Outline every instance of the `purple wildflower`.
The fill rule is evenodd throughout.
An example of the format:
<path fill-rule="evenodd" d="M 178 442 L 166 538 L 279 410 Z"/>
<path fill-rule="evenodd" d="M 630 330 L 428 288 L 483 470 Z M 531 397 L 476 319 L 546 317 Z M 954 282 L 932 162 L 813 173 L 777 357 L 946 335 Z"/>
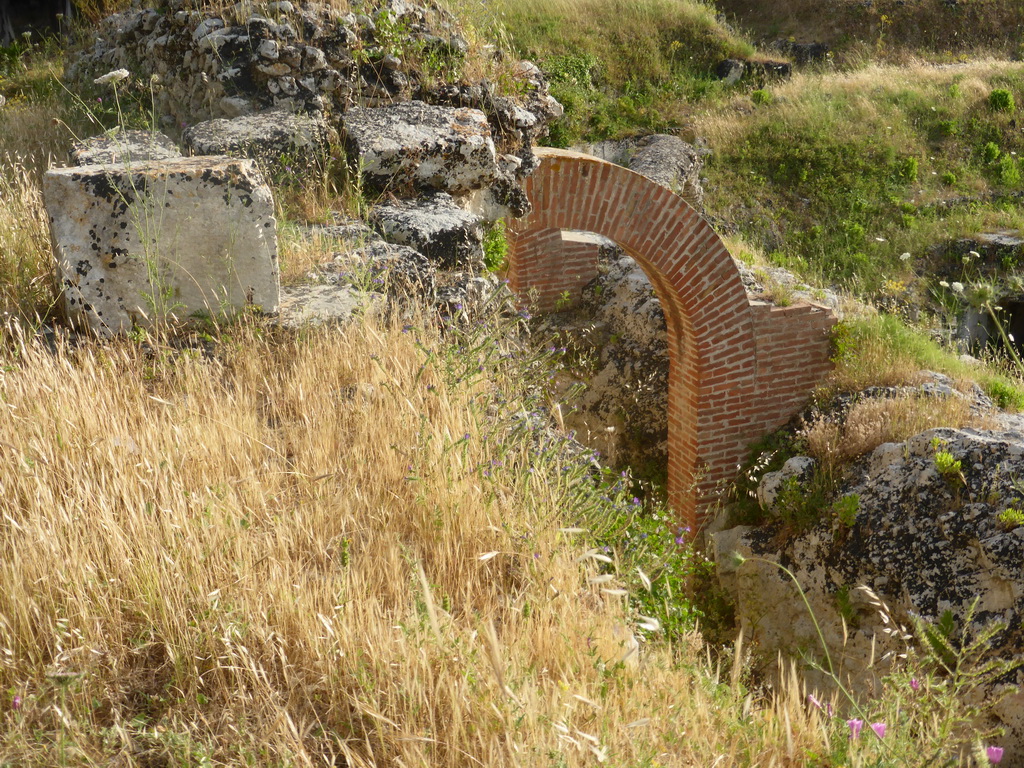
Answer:
<path fill-rule="evenodd" d="M 22 705 L 22 699 L 20 695 L 15 695 L 12 700 L 11 704 L 11 708 L 15 710 L 20 709 Z M 1001 758 L 1002 750 L 999 750 Z"/>
<path fill-rule="evenodd" d="M 916 678 L 912 678 L 910 682 L 910 688 L 915 692 L 919 691 L 920 687 L 920 681 Z"/>
<path fill-rule="evenodd" d="M 850 729 L 850 739 L 856 740 L 859 736 L 864 723 L 862 719 L 851 719 L 846 722 Z"/>
<path fill-rule="evenodd" d="M 870 727 L 871 727 L 878 737 L 880 739 L 884 738 L 886 730 L 886 725 L 883 721 L 878 723 L 872 723 Z"/>
<path fill-rule="evenodd" d="M 1003 757 L 1003 748 L 995 746 L 989 746 L 986 750 L 986 755 L 990 764 L 997 764 L 1001 762 Z"/>

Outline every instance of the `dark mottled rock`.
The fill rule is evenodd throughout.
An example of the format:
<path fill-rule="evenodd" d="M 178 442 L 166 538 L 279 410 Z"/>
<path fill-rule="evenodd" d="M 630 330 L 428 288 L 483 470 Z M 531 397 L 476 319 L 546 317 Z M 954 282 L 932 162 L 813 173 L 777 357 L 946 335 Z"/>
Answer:
<path fill-rule="evenodd" d="M 371 222 L 387 241 L 413 247 L 442 269 L 462 269 L 478 267 L 483 264 L 482 237 L 482 223 L 480 217 L 457 206 L 451 196 L 445 193 L 437 193 L 429 197 L 388 205 L 376 206 L 370 213 Z"/>
<path fill-rule="evenodd" d="M 953 623 L 953 635 L 970 642 L 994 620 L 1005 626 L 992 638 L 986 659 L 1024 662 L 1021 627 L 1024 620 L 1024 528 L 999 518 L 1008 509 L 1024 509 L 1024 433 L 945 429 L 928 430 L 902 443 L 884 443 L 857 465 L 836 499 L 847 499 L 845 521 L 832 514 L 804 533 L 782 537 L 779 525 L 731 528 L 712 535 L 723 584 L 736 601 L 741 622 L 769 657 L 779 650 L 799 656 L 799 650 L 817 646 L 817 631 L 791 582 L 776 567 L 757 559 L 737 567 L 732 552 L 777 562 L 791 569 L 804 589 L 835 659 L 848 670 L 854 689 L 864 690 L 882 669 L 865 669 L 874 643 L 876 660 L 889 650 L 899 650 L 901 641 L 882 630 L 897 623 L 911 628 L 913 615 L 934 623 L 944 616 Z M 1012 765 L 1024 757 L 1024 694 L 1015 691 L 996 708 L 995 718 L 1008 732 L 1003 744 Z M 1017 667 L 986 689 L 974 692 L 976 703 L 1024 682 L 1024 669 Z M 852 588 L 866 585 L 888 605 L 890 621 L 885 625 L 868 595 Z M 846 594 L 846 641 L 835 595 Z M 809 669 L 812 685 L 827 682 Z"/>
<path fill-rule="evenodd" d="M 702 210 L 703 196 L 703 188 L 700 179 L 703 163 L 703 156 L 694 146 L 674 136 L 657 134 L 641 138 L 635 145 L 628 167 L 661 185 L 673 190 L 698 210 Z"/>
<path fill-rule="evenodd" d="M 230 119 L 214 119 L 197 124 L 186 130 L 183 139 L 194 155 L 224 155 L 246 157 L 256 160 L 272 178 L 284 174 L 295 178 L 305 173 L 323 171 L 330 153 L 329 144 L 330 132 L 325 120 L 319 116 L 299 115 L 278 110 Z"/>
<path fill-rule="evenodd" d="M 725 59 L 718 64 L 715 69 L 715 76 L 721 80 L 725 81 L 729 84 L 733 84 L 739 81 L 744 75 L 746 71 L 746 66 L 745 62 L 735 59 Z"/>

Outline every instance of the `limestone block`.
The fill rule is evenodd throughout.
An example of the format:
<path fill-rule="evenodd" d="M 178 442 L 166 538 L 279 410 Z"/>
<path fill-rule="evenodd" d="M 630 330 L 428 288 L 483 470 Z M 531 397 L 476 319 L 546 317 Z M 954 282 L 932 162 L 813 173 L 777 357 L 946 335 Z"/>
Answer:
<path fill-rule="evenodd" d="M 443 269 L 456 269 L 480 266 L 483 261 L 481 218 L 457 206 L 449 194 L 438 193 L 428 198 L 391 205 L 376 206 L 370 213 L 371 222 L 389 242 L 411 246 Z"/>
<path fill-rule="evenodd" d="M 322 117 L 293 114 L 282 111 L 273 111 L 227 119 L 215 119 L 196 124 L 185 131 L 183 140 L 195 155 L 226 155 L 246 157 L 257 160 L 266 171 L 272 174 L 282 171 L 296 174 L 322 167 L 329 154 L 329 131 Z"/>
<path fill-rule="evenodd" d="M 481 188 L 492 182 L 498 175 L 496 151 L 486 117 L 483 112 L 474 109 L 433 106 L 417 101 L 373 108 L 351 108 L 344 117 L 344 130 L 349 157 L 360 166 L 364 177 L 370 184 L 382 188 L 411 185 L 424 189 L 436 189 L 457 194 Z"/>
<path fill-rule="evenodd" d="M 49 170 L 44 176 L 43 191 L 57 265 L 57 272 L 69 320 L 104 337 L 126 332 L 135 325 L 150 328 L 162 323 L 185 321 L 196 314 L 222 315 L 253 304 L 268 312 L 276 311 L 279 299 L 279 274 L 272 194 L 252 161 L 216 156 L 151 162 L 130 167 L 93 165 Z"/>
<path fill-rule="evenodd" d="M 361 292 L 348 285 L 300 285 L 282 289 L 280 309 L 276 322 L 286 328 L 297 329 L 307 325 L 339 324 L 347 322 L 374 302 L 380 298 L 379 294 Z"/>
<path fill-rule="evenodd" d="M 124 130 L 119 127 L 105 133 L 74 143 L 71 153 L 71 161 L 76 165 L 134 163 L 181 158 L 181 152 L 173 141 L 162 133 L 140 130 Z"/>

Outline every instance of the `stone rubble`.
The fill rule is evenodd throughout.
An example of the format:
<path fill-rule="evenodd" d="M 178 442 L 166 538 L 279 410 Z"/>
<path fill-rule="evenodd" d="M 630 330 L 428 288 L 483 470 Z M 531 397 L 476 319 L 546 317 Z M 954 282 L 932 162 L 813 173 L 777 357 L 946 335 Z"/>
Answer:
<path fill-rule="evenodd" d="M 536 65 L 520 61 L 512 72 L 514 99 L 485 78 L 470 83 L 448 84 L 401 58 L 424 58 L 457 68 L 469 51 L 469 44 L 459 33 L 453 16 L 435 6 L 387 0 L 372 15 L 339 12 L 326 3 L 312 2 L 260 5 L 238 3 L 215 12 L 188 9 L 185 0 L 171 0 L 159 8 L 132 9 L 110 16 L 97 27 L 94 45 L 73 55 L 65 71 L 71 86 L 88 95 L 97 90 L 92 80 L 115 68 L 127 68 L 136 83 L 151 81 L 154 110 L 167 122 L 162 127 L 174 136 L 193 124 L 215 118 L 232 118 L 270 110 L 326 116 L 332 127 L 352 107 L 374 108 L 416 100 L 440 106 L 483 110 L 501 151 L 518 155 L 522 162 L 520 173 L 527 174 L 535 167 L 531 147 L 563 109 L 549 94 L 547 80 Z"/>
<path fill-rule="evenodd" d="M 193 155 L 223 155 L 249 158 L 257 161 L 270 178 L 282 178 L 298 179 L 311 172 L 324 171 L 331 154 L 331 130 L 322 116 L 301 115 L 277 110 L 230 119 L 222 118 L 202 122 L 188 128 L 183 135 L 183 142 Z"/>

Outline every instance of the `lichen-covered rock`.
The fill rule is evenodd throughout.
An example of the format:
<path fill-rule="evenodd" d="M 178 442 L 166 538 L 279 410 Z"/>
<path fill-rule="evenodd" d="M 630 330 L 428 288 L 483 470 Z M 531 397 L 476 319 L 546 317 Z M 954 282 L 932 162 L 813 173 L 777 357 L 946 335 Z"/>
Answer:
<path fill-rule="evenodd" d="M 247 157 L 256 160 L 272 178 L 283 173 L 295 178 L 305 173 L 325 170 L 330 153 L 328 125 L 322 116 L 301 115 L 277 110 L 231 119 L 215 119 L 196 124 L 185 131 L 182 139 L 194 155 L 221 155 Z"/>
<path fill-rule="evenodd" d="M 457 206 L 449 194 L 437 193 L 425 198 L 388 205 L 378 206 L 371 210 L 370 220 L 384 238 L 390 242 L 413 247 L 442 269 L 462 269 L 478 267 L 483 264 L 482 229 L 480 217 Z"/>
<path fill-rule="evenodd" d="M 126 130 L 118 127 L 101 134 L 74 143 L 70 155 L 71 162 L 76 165 L 139 163 L 149 161 L 159 161 L 180 158 L 182 154 L 178 147 L 170 138 L 159 132 L 139 130 Z"/>
<path fill-rule="evenodd" d="M 362 292 L 345 283 L 332 285 L 299 285 L 282 288 L 279 310 L 276 320 L 277 324 L 287 328 L 296 329 L 307 326 L 344 323 L 356 316 L 376 300 L 380 298 L 379 294 Z"/>
<path fill-rule="evenodd" d="M 855 687 L 865 691 L 877 670 L 865 669 L 875 639 L 875 659 L 900 645 L 885 633 L 876 607 L 856 588 L 865 584 L 885 601 L 895 622 L 912 627 L 911 616 L 952 623 L 952 636 L 972 640 L 993 620 L 1006 625 L 992 640 L 988 658 L 1024 661 L 1024 569 L 1024 530 L 1006 510 L 1024 509 L 1024 497 L 1019 480 L 1024 471 L 1024 434 L 935 428 L 898 444 L 888 443 L 880 446 L 857 467 L 853 480 L 842 489 L 844 520 L 833 514 L 805 533 L 782 539 L 778 523 L 760 528 L 734 528 L 712 535 L 724 586 L 737 603 L 737 614 L 748 634 L 771 658 L 780 650 L 797 655 L 797 650 L 818 649 L 817 633 L 791 581 L 766 560 L 781 563 L 794 572 L 809 599 L 837 664 L 840 658 Z M 1000 704 L 995 715 L 1007 729 L 1007 757 L 1013 765 L 1024 759 L 1024 694 L 1014 693 Z M 977 693 L 982 698 L 1024 681 L 1023 667 Z M 734 551 L 764 560 L 750 560 L 735 568 L 729 555 Z M 813 684 L 822 685 L 827 681 L 809 671 Z M 844 651 L 842 618 L 846 618 L 848 635 Z M 976 602 L 976 610 L 970 622 L 966 620 Z"/>
<path fill-rule="evenodd" d="M 137 325 L 147 328 L 186 320 L 197 314 L 217 316 L 253 305 L 273 313 L 280 297 L 273 198 L 252 161 L 226 158 L 185 158 L 127 166 L 97 165 L 53 169 L 44 176 L 43 190 L 57 264 L 57 274 L 68 318 L 102 337 L 125 332 Z"/>
<path fill-rule="evenodd" d="M 808 457 L 797 456 L 788 459 L 780 470 L 765 474 L 758 485 L 757 492 L 757 500 L 763 510 L 769 514 L 776 517 L 781 515 L 781 506 L 785 501 L 787 494 L 802 494 L 806 492 L 806 485 L 812 478 L 816 462 Z"/>
<path fill-rule="evenodd" d="M 707 149 L 674 136 L 662 134 L 655 134 L 616 141 L 604 141 L 593 144 L 582 145 L 577 149 L 630 169 L 675 192 L 697 210 L 702 211 L 704 195 L 701 174 Z"/>
<path fill-rule="evenodd" d="M 404 190 L 410 187 L 459 194 L 482 188 L 498 177 L 496 150 L 485 115 L 479 110 L 433 106 L 414 101 L 377 108 L 352 108 L 344 117 L 343 131 L 350 160 L 358 166 L 367 182 L 380 189 Z"/>
<path fill-rule="evenodd" d="M 701 211 L 703 203 L 703 189 L 700 178 L 700 174 L 703 167 L 703 158 L 699 151 L 692 145 L 675 136 L 657 134 L 641 138 L 635 145 L 628 167 L 661 185 L 675 191 L 696 209 Z"/>

